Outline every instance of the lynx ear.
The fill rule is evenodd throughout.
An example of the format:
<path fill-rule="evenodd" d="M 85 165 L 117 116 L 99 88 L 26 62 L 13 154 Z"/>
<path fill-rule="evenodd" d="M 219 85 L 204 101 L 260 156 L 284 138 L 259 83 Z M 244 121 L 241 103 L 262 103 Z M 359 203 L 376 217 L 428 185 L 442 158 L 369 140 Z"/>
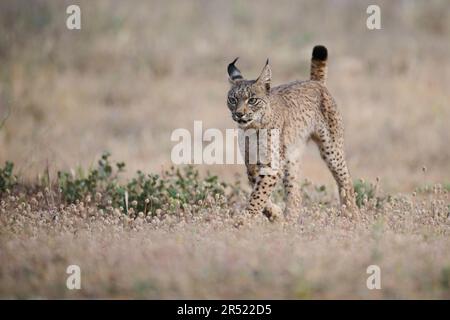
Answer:
<path fill-rule="evenodd" d="M 269 63 L 269 59 L 267 59 L 266 63 L 260 75 L 256 81 L 256 82 L 265 88 L 267 92 L 270 90 L 270 85 L 272 73 L 271 74 L 271 69 Z"/>
<path fill-rule="evenodd" d="M 234 61 L 229 64 L 227 69 L 229 77 L 229 81 L 233 84 L 236 80 L 240 80 L 244 78 L 243 77 L 240 71 L 235 65 L 236 61 L 240 58 L 237 57 Z"/>

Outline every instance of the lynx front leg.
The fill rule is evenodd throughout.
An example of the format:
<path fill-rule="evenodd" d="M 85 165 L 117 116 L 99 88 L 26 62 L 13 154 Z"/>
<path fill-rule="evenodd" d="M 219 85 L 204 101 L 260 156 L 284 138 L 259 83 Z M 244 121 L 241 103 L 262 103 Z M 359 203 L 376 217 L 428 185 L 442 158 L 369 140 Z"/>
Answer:
<path fill-rule="evenodd" d="M 263 214 L 269 218 L 269 220 L 274 220 L 279 216 L 280 216 L 282 211 L 279 206 L 273 203 L 270 197 L 270 193 L 269 195 L 268 193 L 267 202 L 263 210 L 262 209 Z M 259 169 L 257 165 L 247 165 L 247 173 L 249 181 L 253 188 L 257 187 L 256 186 L 257 181 L 262 178 L 259 175 Z"/>
<path fill-rule="evenodd" d="M 285 190 L 285 199 L 286 205 L 285 212 L 285 216 L 290 216 L 300 209 L 302 201 L 301 192 L 300 181 L 301 169 L 300 165 L 298 161 L 293 161 L 289 160 L 286 163 L 283 181 L 284 186 Z"/>
<path fill-rule="evenodd" d="M 285 210 L 285 216 L 290 216 L 299 211 L 302 202 L 300 181 L 301 179 L 301 161 L 303 153 L 306 143 L 305 139 L 300 139 L 296 144 L 292 144 L 287 150 L 286 155 L 286 160 L 284 168 L 284 176 L 283 181 L 285 192 L 285 201 L 286 205 Z"/>
<path fill-rule="evenodd" d="M 263 210 L 263 214 L 271 221 L 273 221 L 277 219 L 281 216 L 282 212 L 281 208 L 277 205 L 273 203 L 271 199 L 269 198 L 265 208 Z"/>
<path fill-rule="evenodd" d="M 270 198 L 273 191 L 280 177 L 280 170 L 271 170 L 270 174 L 260 174 L 256 179 L 250 198 L 249 202 L 247 206 L 247 212 L 254 214 L 259 214 L 263 212 L 263 209 L 266 215 L 276 213 L 274 212 L 280 210 L 275 210 L 274 206 L 271 202 Z"/>

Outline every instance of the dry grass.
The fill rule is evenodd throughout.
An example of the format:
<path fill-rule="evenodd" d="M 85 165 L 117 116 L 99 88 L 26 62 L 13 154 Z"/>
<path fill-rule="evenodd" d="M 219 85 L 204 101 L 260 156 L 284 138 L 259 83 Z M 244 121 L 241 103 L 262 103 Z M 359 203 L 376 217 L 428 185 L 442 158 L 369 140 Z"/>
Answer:
<path fill-rule="evenodd" d="M 275 84 L 307 77 L 311 47 L 321 42 L 330 49 L 329 85 L 344 116 L 349 166 L 354 177 L 372 181 L 379 176 L 382 196 L 392 195 L 393 200 L 378 207 L 368 202 L 363 209 L 365 220 L 355 224 L 339 218 L 335 192 L 327 192 L 327 205 L 319 207 L 317 194 L 307 191 L 311 198 L 297 217 L 272 224 L 258 216 L 238 230 L 234 226 L 244 199 L 213 210 L 196 208 L 190 213 L 131 219 L 120 213 L 100 213 L 94 204 L 66 205 L 52 202 L 48 194 L 14 192 L 0 197 L 0 297 L 50 297 L 245 298 L 450 298 L 449 208 L 448 192 L 450 165 L 449 97 L 450 77 L 450 3 L 446 1 L 378 1 L 382 10 L 382 30 L 370 31 L 365 28 L 366 6 L 373 1 L 277 1 L 276 8 L 273 1 L 156 1 L 82 0 L 82 31 L 65 30 L 65 7 L 70 1 L 8 0 L 0 2 L 0 121 L 10 114 L 0 131 L 0 163 L 11 159 L 18 169 L 21 184 L 36 185 L 36 177 L 48 168 L 52 179 L 57 170 L 91 165 L 105 149 L 127 163 L 130 174 L 139 168 L 147 172 L 159 172 L 161 165 L 170 164 L 171 132 L 180 127 L 192 129 L 194 120 L 203 120 L 203 127 L 234 128 L 224 102 L 228 86 L 225 65 L 236 56 L 241 56 L 240 67 L 246 76 L 255 77 L 269 55 Z M 305 175 L 317 185 L 335 186 L 314 148 L 308 148 L 304 163 Z M 67 264 L 80 264 L 83 273 L 82 290 L 74 293 L 65 288 Z M 368 291 L 365 285 L 367 265 L 378 264 L 382 270 L 382 291 Z M 229 181 L 245 170 L 240 166 L 202 167 Z M 442 183 L 442 188 L 412 195 L 415 189 Z"/>
<path fill-rule="evenodd" d="M 318 205 L 308 205 L 296 216 L 273 223 L 262 217 L 242 217 L 236 207 L 222 205 L 224 199 L 211 199 L 212 204 L 217 201 L 216 209 L 203 209 L 201 204 L 173 214 L 166 214 L 162 211 L 146 216 L 141 214 L 133 218 L 118 209 L 97 210 L 92 200 L 72 205 L 49 209 L 48 204 L 52 199 L 50 191 L 40 193 L 31 199 L 18 195 L 5 197 L 0 206 L 0 296 L 10 298 L 107 298 L 373 298 L 450 298 L 450 223 L 447 191 L 437 186 L 426 194 L 397 196 L 377 208 L 376 201 L 368 201 L 362 209 L 364 220 L 355 223 L 340 217 L 337 208 Z M 66 267 L 72 264 L 80 265 L 82 272 L 82 290 L 72 292 L 66 288 Z M 374 264 L 381 267 L 382 289 L 370 291 L 366 286 L 366 267 Z M 235 228 L 243 220 L 243 226 Z"/>

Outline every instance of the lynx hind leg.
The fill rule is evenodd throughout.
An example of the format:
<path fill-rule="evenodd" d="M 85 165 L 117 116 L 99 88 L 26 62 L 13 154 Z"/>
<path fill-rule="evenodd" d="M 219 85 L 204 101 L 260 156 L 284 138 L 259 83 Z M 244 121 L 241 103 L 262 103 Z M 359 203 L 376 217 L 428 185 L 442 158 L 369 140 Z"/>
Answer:
<path fill-rule="evenodd" d="M 342 127 L 334 134 L 326 128 L 319 130 L 316 137 L 314 140 L 318 145 L 321 156 L 326 163 L 334 178 L 338 186 L 341 205 L 345 205 L 347 209 L 343 212 L 350 217 L 354 216 L 356 219 L 359 215 L 359 211 L 357 205 L 352 181 L 345 159 L 345 154 L 343 144 L 343 138 Z"/>

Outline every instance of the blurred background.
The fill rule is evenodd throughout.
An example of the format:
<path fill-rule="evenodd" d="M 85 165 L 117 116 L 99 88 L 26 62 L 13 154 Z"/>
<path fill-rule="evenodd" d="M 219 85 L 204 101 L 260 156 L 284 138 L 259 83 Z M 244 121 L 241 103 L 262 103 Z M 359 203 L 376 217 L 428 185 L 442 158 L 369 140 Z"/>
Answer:
<path fill-rule="evenodd" d="M 155 172 L 170 164 L 171 132 L 178 127 L 193 130 L 193 120 L 202 120 L 204 128 L 235 128 L 225 103 L 228 85 L 226 67 L 235 56 L 240 56 L 239 67 L 247 78 L 256 78 L 268 56 L 271 62 L 274 85 L 293 80 L 308 79 L 311 51 L 314 44 L 325 44 L 329 50 L 329 67 L 328 86 L 337 101 L 345 122 L 347 158 L 353 177 L 371 180 L 380 177 L 384 190 L 406 191 L 426 183 L 448 183 L 450 179 L 450 40 L 450 1 L 367 1 L 333 0 L 311 1 L 139 1 L 100 0 L 96 1 L 2 0 L 0 4 L 0 157 L 0 163 L 11 159 L 22 177 L 32 181 L 48 167 L 53 177 L 57 170 L 92 165 L 104 150 L 110 151 L 114 159 L 126 162 L 129 175 L 138 169 Z M 314 146 L 310 145 L 304 159 L 304 175 L 315 183 L 333 184 L 332 178 Z M 81 30 L 68 30 L 66 9 L 71 3 L 81 6 Z M 371 3 L 381 7 L 381 30 L 368 30 L 366 8 Z M 242 166 L 225 165 L 201 168 L 230 179 L 245 172 Z"/>

